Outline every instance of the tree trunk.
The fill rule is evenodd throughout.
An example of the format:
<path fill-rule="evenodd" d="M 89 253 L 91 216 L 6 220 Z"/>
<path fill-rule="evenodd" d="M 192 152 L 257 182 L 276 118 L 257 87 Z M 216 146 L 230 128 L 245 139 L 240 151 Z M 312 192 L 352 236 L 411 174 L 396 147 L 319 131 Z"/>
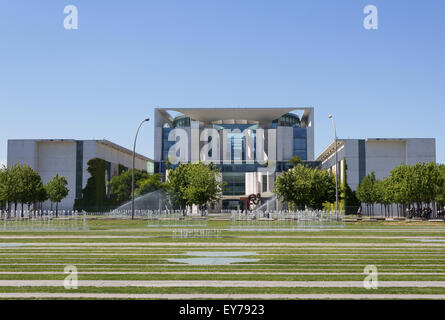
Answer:
<path fill-rule="evenodd" d="M 56 202 L 56 219 L 58 216 L 58 202 Z"/>

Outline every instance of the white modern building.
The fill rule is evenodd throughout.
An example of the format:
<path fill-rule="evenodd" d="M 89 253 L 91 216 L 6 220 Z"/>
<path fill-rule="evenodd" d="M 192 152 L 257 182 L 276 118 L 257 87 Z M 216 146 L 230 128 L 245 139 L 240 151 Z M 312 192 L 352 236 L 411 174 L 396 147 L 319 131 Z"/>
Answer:
<path fill-rule="evenodd" d="M 277 108 L 156 108 L 154 120 L 154 161 L 141 155 L 136 154 L 136 168 L 162 174 L 166 180 L 168 169 L 173 169 L 180 163 L 188 163 L 202 161 L 212 161 L 220 171 L 225 185 L 221 201 L 210 205 L 209 211 L 244 209 L 244 202 L 247 196 L 259 193 L 264 200 L 274 197 L 273 190 L 276 177 L 293 166 L 289 161 L 294 156 L 298 156 L 306 166 L 317 167 L 335 172 L 335 142 L 331 143 L 316 159 L 314 155 L 314 109 L 310 107 L 297 108 L 293 107 L 281 107 Z M 74 200 L 82 198 L 82 192 L 90 176 L 87 162 L 95 157 L 105 161 L 106 189 L 109 195 L 109 181 L 116 175 L 132 166 L 132 151 L 105 140 L 87 140 L 46 139 L 42 140 L 8 140 L 8 154 L 7 165 L 11 166 L 19 162 L 28 164 L 40 174 L 45 184 L 56 175 L 64 176 L 68 179 L 69 196 L 62 201 L 59 208 L 69 210 L 73 208 Z M 434 138 L 370 138 L 368 139 L 337 139 L 337 155 L 340 171 L 340 182 L 347 176 L 347 182 L 351 189 L 355 190 L 365 176 L 374 171 L 378 179 L 388 177 L 392 169 L 401 164 L 411 165 L 420 162 L 436 162 L 436 143 Z M 44 205 L 45 210 L 51 206 L 49 202 Z M 347 171 L 342 171 L 346 163 Z"/>
<path fill-rule="evenodd" d="M 371 172 L 375 172 L 376 178 L 381 179 L 389 176 L 392 169 L 401 164 L 413 165 L 419 162 L 436 162 L 436 143 L 434 138 L 370 138 L 366 139 L 337 139 L 337 154 L 340 181 L 342 181 L 344 176 L 343 167 L 345 160 L 347 169 L 346 174 L 348 184 L 354 191 L 365 176 Z M 332 142 L 316 159 L 322 168 L 335 172 L 335 142 Z"/>
<path fill-rule="evenodd" d="M 248 195 L 260 193 L 263 198 L 273 197 L 272 192 L 276 176 L 291 167 L 289 161 L 293 156 L 297 156 L 308 165 L 315 165 L 314 161 L 314 109 L 310 107 L 298 108 L 294 107 L 278 108 L 155 108 L 154 156 L 155 164 L 155 171 L 165 175 L 167 168 L 167 158 L 171 164 L 173 159 L 177 157 L 180 163 L 186 163 L 210 160 L 221 170 L 223 180 L 226 184 L 221 205 L 217 210 L 235 209 L 244 203 L 239 199 Z M 265 174 L 260 168 L 259 153 L 274 166 L 273 172 Z M 178 145 L 183 145 L 177 152 L 170 152 Z"/>
<path fill-rule="evenodd" d="M 44 183 L 48 182 L 57 174 L 66 178 L 68 182 L 69 195 L 60 203 L 59 208 L 63 210 L 72 210 L 75 199 L 82 197 L 82 190 L 85 186 L 90 176 L 87 163 L 90 159 L 97 158 L 104 160 L 106 164 L 106 184 L 110 181 L 112 177 L 118 174 L 120 167 L 125 170 L 132 168 L 132 158 L 133 152 L 125 148 L 106 140 L 85 140 L 63 139 L 24 139 L 20 140 L 8 140 L 8 144 L 7 163 L 8 167 L 18 163 L 23 163 L 30 166 L 39 173 Z M 153 172 L 153 161 L 146 157 L 136 153 L 135 162 L 135 169 Z M 47 209 L 51 206 L 48 201 L 43 208 Z"/>

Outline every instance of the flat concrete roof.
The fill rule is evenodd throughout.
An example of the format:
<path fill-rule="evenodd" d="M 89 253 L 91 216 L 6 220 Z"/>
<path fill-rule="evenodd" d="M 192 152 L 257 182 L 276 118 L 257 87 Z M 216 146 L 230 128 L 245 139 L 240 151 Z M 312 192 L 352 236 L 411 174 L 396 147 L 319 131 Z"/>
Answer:
<path fill-rule="evenodd" d="M 322 162 L 329 158 L 331 154 L 335 153 L 335 141 L 334 141 L 329 145 L 327 146 L 315 160 L 315 161 Z M 337 139 L 337 149 L 344 145 L 343 139 Z"/>
<path fill-rule="evenodd" d="M 187 116 L 194 120 L 205 122 L 217 121 L 220 120 L 224 121 L 231 120 L 263 121 L 265 122 L 277 119 L 287 113 L 298 110 L 308 111 L 314 109 L 310 107 L 306 108 L 290 107 L 279 107 L 275 108 L 271 107 L 264 108 L 248 107 L 230 107 L 228 108 L 157 108 L 160 112 L 169 110 L 178 112 Z"/>
<path fill-rule="evenodd" d="M 124 153 L 131 155 L 133 154 L 133 151 L 121 146 L 114 143 L 105 139 L 100 140 L 90 139 L 57 139 L 8 139 L 8 141 L 25 141 L 46 142 L 66 142 L 87 141 L 93 141 L 97 143 L 100 143 Z M 150 162 L 153 162 L 153 160 L 147 157 L 137 153 L 135 153 L 135 156 L 140 159 Z"/>

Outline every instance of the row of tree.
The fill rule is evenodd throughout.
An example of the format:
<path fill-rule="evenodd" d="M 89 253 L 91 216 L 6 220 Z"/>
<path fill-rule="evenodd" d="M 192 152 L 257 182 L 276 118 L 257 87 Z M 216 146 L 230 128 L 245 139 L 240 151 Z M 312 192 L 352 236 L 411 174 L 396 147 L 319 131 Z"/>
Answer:
<path fill-rule="evenodd" d="M 288 204 L 289 209 L 303 209 L 305 208 L 335 210 L 335 203 L 336 199 L 335 194 L 335 173 L 330 172 L 322 169 L 309 167 L 301 161 L 298 157 L 294 156 L 288 161 L 294 167 L 284 172 L 275 179 L 274 191 L 281 200 Z M 343 178 L 338 182 L 339 210 L 347 214 L 352 213 L 356 213 L 360 203 L 356 196 L 356 192 L 351 190 L 347 182 L 347 167 L 346 160 L 343 158 L 342 165 Z"/>
<path fill-rule="evenodd" d="M 188 206 L 197 205 L 201 210 L 207 203 L 219 200 L 222 193 L 223 185 L 221 174 L 213 164 L 206 165 L 202 163 L 194 163 L 190 164 L 182 164 L 175 168 L 168 171 L 168 177 L 166 182 L 162 182 L 161 174 L 149 174 L 145 171 L 135 170 L 135 196 L 140 196 L 158 190 L 164 190 L 169 194 L 173 205 L 178 208 L 184 209 Z M 11 167 L 4 167 L 0 169 L 0 208 L 4 208 L 9 212 L 16 209 L 20 204 L 23 217 L 24 206 L 28 205 L 28 210 L 35 209 L 44 202 L 48 200 L 56 204 L 56 216 L 58 212 L 58 205 L 68 194 L 67 181 L 65 177 L 56 176 L 45 185 L 38 173 L 29 166 L 24 164 L 17 164 Z M 105 175 L 105 160 L 95 158 L 88 161 L 88 170 L 90 177 L 82 191 L 82 197 L 75 200 L 74 210 L 100 211 L 114 208 L 131 200 L 131 194 L 132 170 L 126 170 L 120 167 L 120 174 L 113 177 L 107 186 Z"/>
<path fill-rule="evenodd" d="M 274 186 L 274 192 L 285 202 L 289 205 L 290 209 L 302 209 L 306 207 L 314 209 L 322 209 L 328 204 L 335 202 L 335 175 L 327 171 L 305 166 L 299 157 L 293 157 L 289 162 L 295 168 L 285 171 L 277 177 Z M 219 200 L 224 188 L 224 182 L 222 182 L 221 174 L 215 166 L 211 164 L 207 165 L 200 163 L 192 163 L 190 164 L 181 164 L 174 169 L 170 169 L 164 187 L 173 203 L 174 207 L 184 209 L 188 206 L 197 205 L 201 210 L 207 203 Z M 340 200 L 353 199 L 355 206 L 357 201 L 354 194 L 346 183 L 339 186 Z"/>
<path fill-rule="evenodd" d="M 167 182 L 162 182 L 162 176 L 159 174 L 149 174 L 144 171 L 135 169 L 134 173 L 135 183 L 135 196 L 137 197 L 158 190 L 162 190 L 169 194 L 173 207 L 183 209 L 191 205 L 197 205 L 202 209 L 207 203 L 219 200 L 221 196 L 223 186 L 221 174 L 213 164 L 207 165 L 200 163 L 191 163 L 189 164 L 181 164 L 174 169 L 168 169 Z M 91 159 L 88 163 L 88 171 L 90 175 L 85 187 L 82 191 L 82 198 L 75 200 L 74 210 L 100 211 L 113 209 L 131 200 L 132 178 L 132 170 L 126 170 L 122 167 L 119 174 L 111 178 L 108 186 L 106 183 L 105 161 L 101 159 Z"/>
<path fill-rule="evenodd" d="M 412 166 L 401 165 L 392 170 L 389 177 L 380 180 L 376 179 L 374 172 L 367 175 L 360 184 L 356 192 L 351 191 L 344 176 L 339 189 L 341 210 L 347 209 L 347 202 L 357 208 L 361 202 L 366 204 L 372 212 L 375 203 L 388 207 L 389 204 L 396 203 L 409 208 L 415 205 L 419 208 L 424 204 L 434 203 L 445 204 L 445 165 L 437 165 L 433 163 L 419 163 Z M 192 163 L 181 164 L 174 169 L 168 170 L 167 181 L 163 182 L 160 174 L 152 174 L 139 170 L 135 170 L 135 195 L 139 196 L 157 190 L 163 190 L 167 192 L 174 207 L 184 209 L 188 206 L 196 205 L 202 210 L 207 203 L 218 201 L 221 197 L 224 185 L 220 171 L 213 164 Z M 56 215 L 58 210 L 58 204 L 68 195 L 67 180 L 57 175 L 45 185 L 37 172 L 27 165 L 17 164 L 9 168 L 5 167 L 0 169 L 0 208 L 4 208 L 9 212 L 20 204 L 22 213 L 25 206 L 36 208 L 36 204 L 40 204 L 49 199 L 52 203 L 56 203 Z M 289 204 L 290 209 L 302 209 L 306 207 L 314 209 L 321 209 L 335 202 L 335 174 L 316 168 L 307 167 L 296 158 L 291 161 L 294 168 L 286 171 L 277 177 L 274 186 L 274 192 L 285 202 Z M 105 181 L 105 162 L 100 159 L 93 159 L 88 162 L 88 170 L 91 176 L 82 192 L 82 199 L 77 199 L 74 209 L 97 210 L 109 209 L 131 200 L 131 182 L 132 171 L 122 169 L 119 175 L 112 178 L 108 186 Z M 346 162 L 342 171 L 346 172 Z"/>
<path fill-rule="evenodd" d="M 373 212 L 375 204 L 379 204 L 385 207 L 385 211 L 389 209 L 389 204 L 400 204 L 404 208 L 412 208 L 415 206 L 421 210 L 424 204 L 429 205 L 433 203 L 445 204 L 445 165 L 432 163 L 418 163 L 414 165 L 400 165 L 392 170 L 389 177 L 382 179 L 376 179 L 374 171 L 364 177 L 357 189 L 357 196 L 359 200 L 367 205 L 369 211 Z"/>
<path fill-rule="evenodd" d="M 17 211 L 20 203 L 21 214 L 23 218 L 24 206 L 27 205 L 28 210 L 31 210 L 31 205 L 33 205 L 33 209 L 37 209 L 37 204 L 41 204 L 47 200 L 56 204 L 56 216 L 58 213 L 58 205 L 68 194 L 67 181 L 65 177 L 60 177 L 57 175 L 51 180 L 47 184 L 43 184 L 41 177 L 34 169 L 27 165 L 19 163 L 10 167 L 2 167 L 0 170 L 0 208 L 4 208 L 8 213 L 12 210 Z"/>

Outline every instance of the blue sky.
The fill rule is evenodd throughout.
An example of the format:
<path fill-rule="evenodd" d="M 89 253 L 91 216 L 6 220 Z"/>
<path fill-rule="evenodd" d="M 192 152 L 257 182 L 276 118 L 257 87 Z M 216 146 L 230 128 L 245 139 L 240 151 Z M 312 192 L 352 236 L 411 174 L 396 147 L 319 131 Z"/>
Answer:
<path fill-rule="evenodd" d="M 138 123 L 146 116 L 153 117 L 153 107 L 223 107 L 234 106 L 265 107 L 282 106 L 315 106 L 315 136 L 316 156 L 333 140 L 332 128 L 327 114 L 332 113 L 336 120 L 338 136 L 342 138 L 389 137 L 437 137 L 437 161 L 445 164 L 445 18 L 445 1 L 388 1 L 374 0 L 326 1 L 322 0 L 286 1 L 239 0 L 229 1 L 114 1 L 0 0 L 0 162 L 7 158 L 7 138 L 45 138 L 106 139 L 130 148 Z M 153 127 L 151 123 L 141 130 L 137 152 L 153 156 Z M 363 26 L 363 9 L 368 3 L 378 7 L 379 30 L 366 30 Z M 69 4 L 78 6 L 79 30 L 65 30 L 63 8 Z"/>

